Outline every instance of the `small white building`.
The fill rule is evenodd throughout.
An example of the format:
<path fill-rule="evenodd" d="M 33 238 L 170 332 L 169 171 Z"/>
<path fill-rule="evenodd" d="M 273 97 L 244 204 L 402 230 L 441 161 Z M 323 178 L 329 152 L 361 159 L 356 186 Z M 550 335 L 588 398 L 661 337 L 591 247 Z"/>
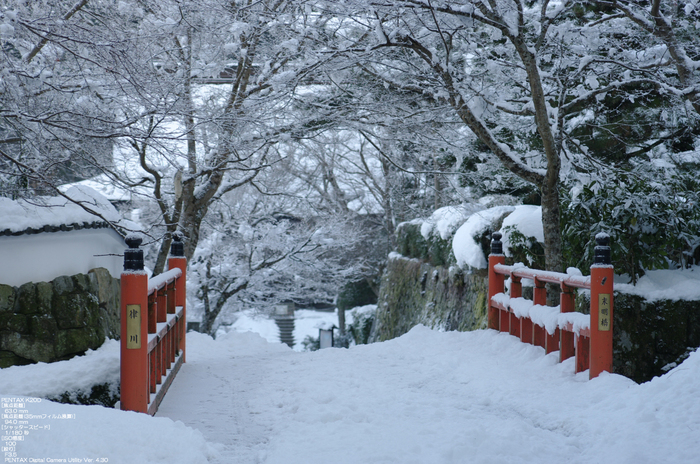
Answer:
<path fill-rule="evenodd" d="M 61 197 L 44 197 L 27 200 L 15 200 L 0 198 L 0 272 L 0 284 L 19 286 L 28 282 L 50 281 L 62 275 L 73 275 L 87 272 L 91 269 L 100 267 L 107 268 L 113 277 L 119 277 L 123 268 L 123 251 L 127 248 L 122 237 L 108 223 L 120 223 L 121 217 L 110 202 L 94 190 L 84 187 L 72 187 L 66 193 L 74 202 Z M 92 214 L 75 202 L 80 203 L 98 215 Z"/>

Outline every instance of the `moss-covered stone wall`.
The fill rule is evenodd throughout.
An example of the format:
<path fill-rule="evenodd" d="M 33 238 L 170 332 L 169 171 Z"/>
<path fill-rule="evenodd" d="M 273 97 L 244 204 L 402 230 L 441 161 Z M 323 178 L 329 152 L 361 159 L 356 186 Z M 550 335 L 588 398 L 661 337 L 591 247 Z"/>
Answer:
<path fill-rule="evenodd" d="M 422 236 L 420 220 L 401 224 L 397 229 L 397 253 L 391 253 L 381 280 L 375 321 L 369 341 L 382 341 L 403 335 L 416 325 L 421 324 L 435 329 L 467 331 L 487 327 L 487 312 L 486 301 L 488 290 L 486 270 L 467 273 L 458 267 L 452 251 L 452 238 L 444 239 L 433 233 L 427 238 Z"/>
<path fill-rule="evenodd" d="M 446 240 L 436 235 L 431 235 L 428 240 L 421 235 L 421 222 L 407 222 L 399 225 L 396 236 L 398 253 L 403 256 L 416 258 L 426 262 L 434 266 L 448 266 L 456 263 L 452 250 L 452 238 Z"/>
<path fill-rule="evenodd" d="M 403 335 L 416 325 L 421 324 L 435 329 L 467 331 L 486 327 L 487 319 L 486 301 L 488 289 L 487 276 L 486 272 L 465 274 L 456 266 L 447 267 L 430 265 L 419 260 L 406 258 L 393 254 L 388 261 L 381 284 L 376 318 L 370 341 L 383 341 Z"/>
<path fill-rule="evenodd" d="M 106 338 L 119 338 L 119 307 L 120 291 L 119 280 L 112 277 L 105 268 L 93 269 L 87 274 L 59 277 L 50 282 L 27 283 L 17 288 L 0 284 L 0 368 L 37 362 L 52 362 L 69 358 L 100 346 Z"/>
<path fill-rule="evenodd" d="M 639 382 L 644 382 L 662 374 L 683 360 L 700 345 L 700 301 L 679 301 L 665 300 L 647 301 L 642 296 L 614 292 L 613 329 L 613 371 Z M 588 312 L 590 295 L 582 292 L 576 300 L 581 312 Z"/>

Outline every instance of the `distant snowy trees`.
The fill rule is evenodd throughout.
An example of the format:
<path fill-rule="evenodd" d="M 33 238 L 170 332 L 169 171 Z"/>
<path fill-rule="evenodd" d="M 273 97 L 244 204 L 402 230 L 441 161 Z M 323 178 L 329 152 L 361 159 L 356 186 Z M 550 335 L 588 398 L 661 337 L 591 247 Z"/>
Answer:
<path fill-rule="evenodd" d="M 633 235 L 620 214 L 578 222 L 574 229 L 561 226 L 562 207 L 593 207 L 597 188 L 612 184 L 641 185 L 638 212 L 681 201 L 685 219 L 674 230 L 695 222 L 690 183 L 683 181 L 699 168 L 698 143 L 700 136 L 700 6 L 696 0 L 676 2 L 468 0 L 298 1 L 272 0 L 122 0 L 33 1 L 1 0 L 0 9 L 0 195 L 29 196 L 51 190 L 61 183 L 101 173 L 106 181 L 132 191 L 139 219 L 154 242 L 166 237 L 155 253 L 154 272 L 163 270 L 172 232 L 180 228 L 187 237 L 186 253 L 196 274 L 198 298 L 210 328 L 233 298 L 249 302 L 309 296 L 328 299 L 345 282 L 376 274 L 398 223 L 429 214 L 439 206 L 470 201 L 495 192 L 542 204 L 547 268 L 560 271 L 573 259 L 564 249 L 591 245 L 591 226 Z M 655 201 L 653 182 L 675 176 L 675 191 Z M 684 237 L 681 246 L 687 258 L 698 246 L 697 233 Z M 575 194 L 584 190 L 594 195 L 576 202 Z M 321 267 L 326 276 L 311 283 Z"/>
<path fill-rule="evenodd" d="M 85 22 L 88 0 L 81 0 L 73 3 L 53 1 L 24 2 L 18 1 L 2 1 L 0 16 L 0 160 L 0 188 L 4 196 L 18 197 L 27 196 L 32 192 L 53 193 L 53 187 L 62 180 L 73 180 L 98 173 L 101 167 L 111 163 L 111 139 L 117 135 L 122 124 L 113 118 L 111 96 L 103 85 L 101 64 L 95 54 L 95 43 L 106 49 L 116 44 L 110 28 L 95 28 L 95 18 Z"/>
<path fill-rule="evenodd" d="M 691 132 L 698 133 L 698 115 L 687 112 L 696 107 L 699 76 L 697 42 L 690 38 L 698 32 L 698 4 L 689 1 L 683 8 L 657 1 L 645 6 L 621 2 L 453 1 L 392 0 L 373 3 L 371 12 L 360 1 L 346 17 L 351 18 L 364 41 L 355 48 L 363 72 L 397 92 L 395 102 L 417 102 L 415 110 L 425 112 L 425 125 L 431 124 L 426 107 L 450 106 L 451 111 L 486 147 L 490 155 L 519 177 L 540 189 L 545 234 L 545 258 L 547 269 L 561 271 L 564 265 L 560 224 L 560 192 L 564 181 L 584 181 L 600 176 L 613 180 L 610 170 L 635 168 L 635 161 L 663 143 L 672 144 Z M 349 10 L 332 1 L 338 13 Z"/>

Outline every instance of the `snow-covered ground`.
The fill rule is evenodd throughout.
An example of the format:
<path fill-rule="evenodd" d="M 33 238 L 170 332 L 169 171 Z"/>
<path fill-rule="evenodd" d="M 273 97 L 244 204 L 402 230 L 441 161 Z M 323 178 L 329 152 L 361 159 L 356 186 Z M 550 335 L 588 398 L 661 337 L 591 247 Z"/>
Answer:
<path fill-rule="evenodd" d="M 296 351 L 303 351 L 304 347 L 302 343 L 307 336 L 318 338 L 320 329 L 329 329 L 333 326 L 338 324 L 338 316 L 337 311 L 329 312 L 304 309 L 296 309 L 295 314 L 295 321 L 294 336 L 295 344 L 293 348 Z M 221 327 L 217 332 L 217 337 L 232 331 L 241 332 L 255 332 L 271 343 L 280 343 L 279 329 L 272 317 L 252 310 L 244 310 L 237 314 L 235 322 L 229 326 Z M 346 324 L 352 323 L 352 311 L 346 311 Z"/>
<path fill-rule="evenodd" d="M 73 406 L 25 401 L 25 408 L 32 415 L 72 414 L 75 418 L 30 420 L 51 429 L 32 430 L 15 446 L 18 458 L 61 459 L 108 458 L 110 463 L 385 463 L 665 463 L 696 463 L 700 450 L 700 352 L 696 352 L 666 375 L 640 386 L 619 375 L 605 374 L 589 382 L 587 373 L 573 374 L 573 360 L 557 364 L 557 352 L 546 356 L 541 348 L 525 345 L 512 336 L 490 330 L 440 333 L 420 326 L 398 339 L 376 344 L 300 353 L 277 343 L 269 343 L 257 334 L 232 331 L 215 340 L 200 334 L 188 334 L 188 358 L 155 417 L 92 406 Z M 0 369 L 0 389 L 3 399 L 30 394 L 32 378 L 19 368 Z M 65 363 L 63 377 L 83 375 L 90 364 L 99 371 L 101 357 L 112 362 L 112 347 L 95 351 L 77 368 L 75 360 Z M 33 376 L 39 375 L 40 367 L 34 367 Z"/>

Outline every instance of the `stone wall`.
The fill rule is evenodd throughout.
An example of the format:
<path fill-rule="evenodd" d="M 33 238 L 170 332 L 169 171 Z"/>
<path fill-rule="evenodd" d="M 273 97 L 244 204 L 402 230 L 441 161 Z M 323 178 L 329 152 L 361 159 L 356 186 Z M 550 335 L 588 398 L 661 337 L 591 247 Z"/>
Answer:
<path fill-rule="evenodd" d="M 375 322 L 370 341 L 382 341 L 403 335 L 416 325 L 421 324 L 435 329 L 467 331 L 487 327 L 487 314 L 486 301 L 488 290 L 487 271 L 464 274 L 458 266 L 447 267 L 430 265 L 417 259 L 411 259 L 392 254 L 382 278 Z"/>
<path fill-rule="evenodd" d="M 433 233 L 426 239 L 421 232 L 421 223 L 416 221 L 401 224 L 397 229 L 397 253 L 390 254 L 380 285 L 376 316 L 369 341 L 382 341 L 403 335 L 416 325 L 421 324 L 434 329 L 467 331 L 487 327 L 486 297 L 488 293 L 487 270 L 465 272 L 458 266 L 452 252 L 451 239 L 444 239 Z"/>
<path fill-rule="evenodd" d="M 112 278 L 105 268 L 96 268 L 85 274 L 59 277 L 50 282 L 27 283 L 19 287 L 0 285 L 0 367 L 38 362 L 51 362 L 70 358 L 101 346 L 106 337 L 118 339 L 120 334 L 119 315 L 120 290 L 119 279 Z"/>
<path fill-rule="evenodd" d="M 668 370 L 681 362 L 700 345 L 700 301 L 680 301 L 664 300 L 648 301 L 640 296 L 621 293 L 616 291 L 614 295 L 613 348 L 613 371 L 638 382 L 643 382 L 663 374 Z M 579 311 L 588 313 L 590 294 L 580 293 L 576 300 Z"/>

